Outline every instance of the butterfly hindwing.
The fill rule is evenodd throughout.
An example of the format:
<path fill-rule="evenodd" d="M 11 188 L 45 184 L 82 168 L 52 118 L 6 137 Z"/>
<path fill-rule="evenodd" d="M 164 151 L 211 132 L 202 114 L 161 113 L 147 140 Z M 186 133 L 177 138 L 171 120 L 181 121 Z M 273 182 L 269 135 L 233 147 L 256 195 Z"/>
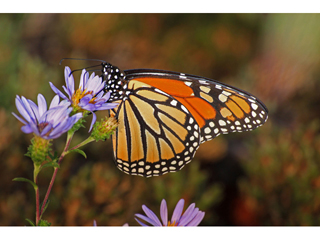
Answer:
<path fill-rule="evenodd" d="M 178 170 L 191 161 L 200 143 L 200 129 L 196 121 L 186 108 L 182 104 L 166 93 L 156 88 L 144 83 L 134 80 L 130 80 L 127 88 L 130 92 L 120 103 L 117 108 L 113 110 L 118 119 L 119 125 L 113 137 L 113 143 L 115 159 L 118 168 L 127 173 L 133 175 L 150 176 L 161 175 L 168 172 L 173 172 Z"/>

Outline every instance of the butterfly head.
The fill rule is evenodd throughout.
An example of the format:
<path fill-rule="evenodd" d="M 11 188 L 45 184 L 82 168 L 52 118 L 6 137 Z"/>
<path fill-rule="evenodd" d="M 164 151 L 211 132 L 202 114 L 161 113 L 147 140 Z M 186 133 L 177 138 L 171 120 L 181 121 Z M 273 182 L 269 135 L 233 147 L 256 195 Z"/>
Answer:
<path fill-rule="evenodd" d="M 126 86 L 125 79 L 125 75 L 118 67 L 114 66 L 109 63 L 103 63 L 102 66 L 102 76 L 104 80 L 106 80 L 105 92 L 111 92 L 110 100 L 108 101 L 113 101 L 118 100 L 123 98 L 123 91 L 125 84 Z"/>

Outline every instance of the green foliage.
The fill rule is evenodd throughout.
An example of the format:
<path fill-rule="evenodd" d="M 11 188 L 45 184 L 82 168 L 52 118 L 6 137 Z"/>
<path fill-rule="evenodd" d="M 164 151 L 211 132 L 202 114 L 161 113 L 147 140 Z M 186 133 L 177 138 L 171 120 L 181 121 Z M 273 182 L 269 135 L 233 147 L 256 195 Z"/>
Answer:
<path fill-rule="evenodd" d="M 35 224 L 32 220 L 28 219 L 25 220 L 32 226 L 35 226 Z"/>
<path fill-rule="evenodd" d="M 258 137 L 259 142 L 250 142 L 249 147 L 255 149 L 249 159 L 244 165 L 248 175 L 240 184 L 243 193 L 255 199 L 258 206 L 258 212 L 262 225 L 286 225 L 293 226 L 310 225 L 315 226 L 320 225 L 320 220 L 319 216 L 320 212 L 320 147 L 320 125 L 318 119 L 295 131 L 287 129 L 274 128 L 270 129 L 270 134 L 263 137 Z"/>
<path fill-rule="evenodd" d="M 84 151 L 83 151 L 80 149 L 74 149 L 67 152 L 70 153 L 75 152 L 80 154 L 85 158 L 87 158 L 87 156 Z"/>
<path fill-rule="evenodd" d="M 38 226 L 42 226 L 46 227 L 47 226 L 51 226 L 51 223 L 45 220 L 40 220 L 38 224 Z"/>
<path fill-rule="evenodd" d="M 39 188 L 38 187 L 34 182 L 28 179 L 21 177 L 16 177 L 18 178 L 14 178 L 13 181 L 24 182 L 30 183 L 33 187 L 35 189 Z"/>

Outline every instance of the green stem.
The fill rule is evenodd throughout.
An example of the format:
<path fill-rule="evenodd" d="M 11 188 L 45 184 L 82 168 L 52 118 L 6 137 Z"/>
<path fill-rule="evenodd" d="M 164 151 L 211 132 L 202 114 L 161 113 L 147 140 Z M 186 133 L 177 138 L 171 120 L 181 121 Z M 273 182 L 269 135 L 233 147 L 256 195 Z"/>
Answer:
<path fill-rule="evenodd" d="M 53 174 L 49 185 L 44 199 L 41 208 L 39 217 L 40 216 L 42 216 L 44 209 L 47 203 L 48 199 L 49 196 L 55 180 L 57 173 L 57 172 L 59 168 L 57 166 L 55 169 L 54 167 L 54 172 Z M 69 131 L 67 135 L 67 138 L 65 147 L 58 161 L 59 167 L 63 157 L 69 152 L 67 151 L 70 145 L 70 143 L 74 134 L 74 131 Z"/>
<path fill-rule="evenodd" d="M 38 186 L 33 188 L 35 189 L 36 206 L 36 226 L 38 225 L 40 218 L 40 197 L 39 190 Z M 37 177 L 41 167 L 42 166 L 34 164 L 34 182 L 37 186 Z"/>
<path fill-rule="evenodd" d="M 94 138 L 90 136 L 91 137 L 89 137 L 85 140 L 77 145 L 73 147 L 67 152 L 65 153 L 68 154 L 69 152 L 69 151 L 80 148 L 81 147 L 95 140 Z"/>

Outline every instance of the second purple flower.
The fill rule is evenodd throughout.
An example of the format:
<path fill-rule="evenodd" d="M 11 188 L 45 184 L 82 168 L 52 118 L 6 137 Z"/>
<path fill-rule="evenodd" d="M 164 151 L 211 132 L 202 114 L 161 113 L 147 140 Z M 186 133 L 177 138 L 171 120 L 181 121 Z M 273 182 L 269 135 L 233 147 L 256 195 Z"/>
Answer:
<path fill-rule="evenodd" d="M 65 71 L 64 72 L 66 85 L 62 87 L 66 93 L 66 95 L 64 94 L 50 82 L 50 85 L 53 91 L 62 98 L 68 100 L 71 104 L 75 111 L 75 112 L 79 112 L 88 111 L 92 113 L 93 117 L 89 130 L 90 132 L 96 120 L 96 116 L 94 111 L 111 109 L 117 106 L 117 103 L 108 103 L 110 96 L 110 92 L 106 93 L 104 91 L 106 81 L 103 81 L 101 77 L 97 76 L 93 72 L 89 78 L 89 73 L 83 68 L 82 73 L 80 78 L 79 89 L 75 90 L 74 78 L 69 67 L 65 67 Z"/>

